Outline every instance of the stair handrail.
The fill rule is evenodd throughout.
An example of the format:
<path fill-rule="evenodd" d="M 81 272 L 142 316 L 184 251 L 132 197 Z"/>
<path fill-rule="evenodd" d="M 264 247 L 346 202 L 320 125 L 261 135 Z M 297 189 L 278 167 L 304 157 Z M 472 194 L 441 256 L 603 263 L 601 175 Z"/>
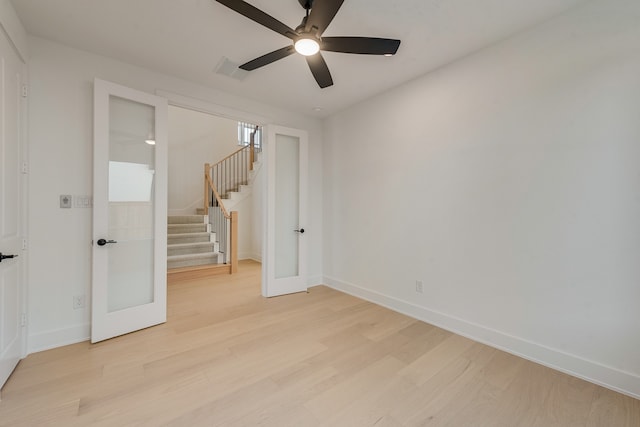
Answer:
<path fill-rule="evenodd" d="M 211 177 L 210 172 L 212 166 L 208 163 L 205 163 L 204 170 L 205 180 L 204 203 L 204 212 L 207 216 L 210 203 L 209 195 L 211 192 L 214 196 L 224 215 L 228 220 L 231 216 L 224 206 L 223 202 Z"/>
<path fill-rule="evenodd" d="M 233 152 L 229 155 L 217 162 L 213 164 L 210 164 L 211 167 L 213 167 L 218 164 L 220 164 L 222 163 L 246 149 L 250 147 L 248 145 L 240 148 Z"/>

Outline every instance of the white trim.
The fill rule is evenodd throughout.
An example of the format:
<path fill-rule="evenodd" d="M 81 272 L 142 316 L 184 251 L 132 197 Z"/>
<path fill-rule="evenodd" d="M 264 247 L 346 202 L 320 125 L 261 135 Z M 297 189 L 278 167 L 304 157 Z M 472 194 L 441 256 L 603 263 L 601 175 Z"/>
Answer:
<path fill-rule="evenodd" d="M 29 336 L 29 354 L 77 343 L 87 341 L 90 339 L 90 331 L 91 327 L 90 323 L 83 323 L 71 327 L 58 329 L 42 332 Z"/>
<path fill-rule="evenodd" d="M 251 252 L 253 253 L 249 253 L 245 259 L 252 260 L 257 262 L 262 263 L 262 255 L 261 253 Z"/>
<path fill-rule="evenodd" d="M 309 276 L 307 280 L 308 287 L 313 287 L 320 286 L 324 284 L 324 279 L 322 275 L 318 275 L 316 276 Z"/>
<path fill-rule="evenodd" d="M 255 260 L 254 258 L 254 254 L 251 252 L 239 252 L 238 255 L 238 260 Z"/>
<path fill-rule="evenodd" d="M 29 310 L 29 262 L 30 257 L 29 250 L 29 219 L 30 215 L 29 192 L 30 177 L 29 172 L 29 101 L 28 97 L 21 97 L 20 125 L 21 151 L 22 149 L 21 159 L 26 168 L 21 175 L 22 179 L 22 212 L 23 216 L 21 230 L 23 239 L 22 262 L 22 295 L 21 299 L 22 309 L 22 315 L 26 315 L 27 323 L 22 329 L 22 339 L 21 358 L 25 358 L 29 354 L 28 350 L 29 340 L 29 319 L 31 314 Z M 28 69 L 26 64 L 23 64 L 22 79 L 22 85 L 28 87 L 29 83 L 28 78 Z"/>
<path fill-rule="evenodd" d="M 324 282 L 327 286 L 340 291 L 374 303 L 433 325 L 457 334 L 551 368 L 602 386 L 640 400 L 640 376 L 611 367 L 574 355 L 511 335 L 471 322 L 407 302 L 336 278 L 324 276 Z"/>
<path fill-rule="evenodd" d="M 170 105 L 189 109 L 222 117 L 237 121 L 248 121 L 262 126 L 268 122 L 266 118 L 252 113 L 219 105 L 206 100 L 191 97 L 164 90 L 155 90 L 156 95 L 167 99 Z"/>

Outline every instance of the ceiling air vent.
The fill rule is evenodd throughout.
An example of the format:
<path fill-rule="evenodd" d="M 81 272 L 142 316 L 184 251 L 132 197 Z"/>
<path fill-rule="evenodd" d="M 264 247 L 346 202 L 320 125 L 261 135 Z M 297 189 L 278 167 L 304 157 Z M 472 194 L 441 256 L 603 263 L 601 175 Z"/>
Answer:
<path fill-rule="evenodd" d="M 218 74 L 224 75 L 240 81 L 244 80 L 249 73 L 250 72 L 239 68 L 239 64 L 231 61 L 226 57 L 222 57 L 215 69 L 215 72 Z"/>

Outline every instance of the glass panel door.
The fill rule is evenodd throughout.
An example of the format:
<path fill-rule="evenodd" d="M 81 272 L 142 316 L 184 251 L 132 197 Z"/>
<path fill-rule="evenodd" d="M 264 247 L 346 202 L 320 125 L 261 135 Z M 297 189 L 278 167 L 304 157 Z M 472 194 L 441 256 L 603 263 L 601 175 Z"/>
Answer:
<path fill-rule="evenodd" d="M 263 295 L 268 297 L 298 292 L 307 291 L 307 243 L 309 230 L 305 229 L 306 223 L 307 155 L 307 134 L 303 131 L 275 126 L 267 126 L 267 137 L 262 155 L 266 154 L 267 177 L 266 220 L 266 248 L 263 261 Z"/>
<path fill-rule="evenodd" d="M 94 203 L 92 293 L 92 343 L 164 322 L 166 318 L 166 235 L 167 195 L 167 145 L 166 141 L 167 103 L 166 99 L 96 79 L 95 85 L 94 130 Z"/>
<path fill-rule="evenodd" d="M 294 231 L 299 229 L 299 147 L 300 141 L 298 137 L 276 134 L 275 185 L 275 277 L 279 279 L 299 275 L 299 231 Z"/>
<path fill-rule="evenodd" d="M 109 114 L 108 221 L 108 238 L 118 243 L 110 243 L 108 254 L 108 294 L 107 311 L 111 312 L 153 302 L 154 266 L 154 194 L 153 190 L 155 167 L 155 107 L 115 96 L 109 96 Z"/>

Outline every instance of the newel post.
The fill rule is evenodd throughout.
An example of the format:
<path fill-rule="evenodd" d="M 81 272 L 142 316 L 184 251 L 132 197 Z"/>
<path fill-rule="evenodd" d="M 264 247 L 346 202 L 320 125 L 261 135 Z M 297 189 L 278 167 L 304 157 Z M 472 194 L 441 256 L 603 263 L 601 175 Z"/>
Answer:
<path fill-rule="evenodd" d="M 205 163 L 204 168 L 204 195 L 203 199 L 204 203 L 204 214 L 208 216 L 208 211 L 210 203 L 209 196 L 210 193 L 208 184 L 209 180 L 210 163 Z"/>
<path fill-rule="evenodd" d="M 230 252 L 230 273 L 233 274 L 237 272 L 238 256 L 238 212 L 233 210 L 230 214 Z"/>

